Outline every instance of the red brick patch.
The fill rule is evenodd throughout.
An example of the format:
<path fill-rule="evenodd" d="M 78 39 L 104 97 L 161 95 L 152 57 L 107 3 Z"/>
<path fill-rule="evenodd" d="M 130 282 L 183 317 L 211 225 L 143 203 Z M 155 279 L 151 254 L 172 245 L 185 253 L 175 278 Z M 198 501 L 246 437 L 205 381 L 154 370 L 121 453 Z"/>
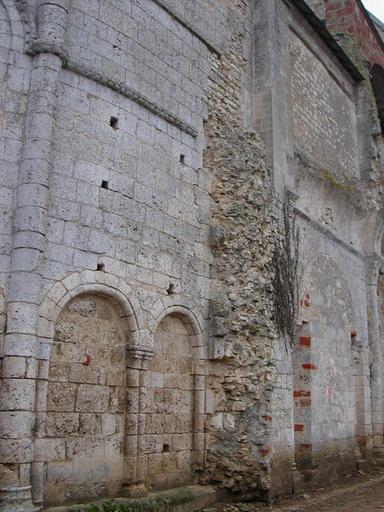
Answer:
<path fill-rule="evenodd" d="M 309 390 L 294 390 L 293 395 L 294 393 L 294 397 L 310 397 L 311 395 L 311 391 Z"/>
<path fill-rule="evenodd" d="M 302 368 L 306 370 L 315 370 L 317 369 L 316 365 L 315 365 L 311 363 L 304 363 L 303 365 L 302 363 Z"/>
<path fill-rule="evenodd" d="M 305 347 L 311 347 L 311 337 L 309 336 L 302 336 L 299 338 L 299 342 L 300 346 Z"/>

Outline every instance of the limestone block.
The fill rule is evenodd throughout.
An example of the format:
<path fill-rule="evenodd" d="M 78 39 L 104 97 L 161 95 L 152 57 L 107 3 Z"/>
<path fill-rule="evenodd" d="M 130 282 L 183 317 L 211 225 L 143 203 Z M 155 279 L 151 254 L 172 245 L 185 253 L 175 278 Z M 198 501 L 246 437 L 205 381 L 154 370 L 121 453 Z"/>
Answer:
<path fill-rule="evenodd" d="M 76 403 L 76 412 L 107 412 L 109 407 L 110 395 L 109 388 L 102 386 L 94 386 L 85 384 L 79 386 L 78 389 Z"/>
<path fill-rule="evenodd" d="M 129 368 L 126 373 L 126 383 L 127 387 L 138 387 L 139 383 L 139 370 Z"/>
<path fill-rule="evenodd" d="M 47 413 L 45 430 L 47 436 L 52 437 L 64 437 L 74 435 L 78 435 L 79 431 L 80 423 L 80 415 L 75 413 L 62 413 L 56 412 L 54 413 Z"/>
<path fill-rule="evenodd" d="M 94 437 L 82 437 L 76 438 L 74 437 L 66 440 L 66 457 L 69 459 L 87 458 L 100 457 L 104 456 L 105 440 L 101 437 Z"/>
<path fill-rule="evenodd" d="M 115 434 L 116 430 L 116 415 L 112 414 L 103 414 L 101 417 L 101 421 L 102 433 L 103 435 L 108 436 Z"/>
<path fill-rule="evenodd" d="M 61 462 L 51 462 L 47 464 L 47 468 L 46 473 L 47 482 L 69 482 L 73 481 L 73 466 L 72 461 L 65 461 Z"/>
<path fill-rule="evenodd" d="M 80 416 L 80 422 L 79 435 L 93 435 L 100 434 L 102 430 L 101 429 L 101 421 L 100 414 L 86 413 L 82 413 Z"/>
<path fill-rule="evenodd" d="M 192 435 L 188 433 L 189 434 L 174 434 L 172 437 L 172 450 L 179 451 L 186 451 L 191 450 L 192 446 Z"/>
<path fill-rule="evenodd" d="M 69 381 L 74 383 L 95 384 L 99 384 L 99 372 L 97 367 L 87 366 L 82 365 L 84 364 L 75 364 L 70 366 L 69 377 Z"/>
<path fill-rule="evenodd" d="M 0 460 L 4 463 L 11 463 L 30 462 L 32 461 L 33 453 L 32 441 L 29 439 L 2 439 L 2 442 L 0 444 Z"/>
<path fill-rule="evenodd" d="M 127 413 L 131 414 L 137 412 L 138 410 L 138 399 L 139 397 L 138 390 L 134 389 L 128 389 L 126 392 L 126 409 Z"/>
<path fill-rule="evenodd" d="M 3 378 L 24 378 L 26 371 L 26 362 L 25 358 L 19 357 L 6 357 L 3 361 L 2 374 Z"/>
<path fill-rule="evenodd" d="M 138 450 L 138 445 L 137 436 L 135 435 L 132 436 L 130 435 L 125 437 L 125 445 L 126 455 L 129 457 L 133 457 L 137 456 Z"/>
<path fill-rule="evenodd" d="M 116 457 L 120 459 L 120 457 L 123 453 L 123 436 L 118 434 L 114 434 L 116 435 L 111 435 L 106 438 L 105 439 L 105 454 L 109 456 L 110 457 Z"/>
<path fill-rule="evenodd" d="M 49 438 L 45 439 L 36 439 L 34 446 L 34 461 L 60 461 L 65 460 L 66 454 L 66 445 L 64 439 L 54 439 Z"/>
<path fill-rule="evenodd" d="M 20 411 L 14 412 L 8 412 L 2 411 L 0 417 L 0 438 L 12 438 L 19 439 L 26 438 L 31 435 L 31 431 L 33 426 L 34 416 L 33 412 L 24 412 Z"/>
<path fill-rule="evenodd" d="M 129 414 L 127 413 L 125 417 L 125 433 L 129 435 L 133 435 L 137 434 L 138 430 L 138 424 L 137 415 L 135 414 Z"/>
<path fill-rule="evenodd" d="M 0 402 L 3 410 L 14 411 L 19 410 L 32 411 L 34 408 L 35 381 L 22 379 L 4 379 L 1 381 L 0 394 Z"/>
<path fill-rule="evenodd" d="M 113 387 L 115 388 L 110 388 L 109 405 L 109 412 L 112 413 L 123 413 L 125 409 L 125 392 L 123 387 Z M 127 406 L 128 408 L 128 403 Z"/>
<path fill-rule="evenodd" d="M 48 392 L 47 411 L 64 411 L 73 412 L 75 407 L 75 401 L 77 386 L 74 384 L 63 382 L 50 382 L 48 386 Z"/>

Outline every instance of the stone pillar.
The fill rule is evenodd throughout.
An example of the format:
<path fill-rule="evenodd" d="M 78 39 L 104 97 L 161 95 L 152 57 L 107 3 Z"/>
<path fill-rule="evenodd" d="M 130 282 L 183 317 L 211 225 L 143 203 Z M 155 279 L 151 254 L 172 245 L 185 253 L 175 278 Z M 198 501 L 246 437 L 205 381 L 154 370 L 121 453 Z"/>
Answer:
<path fill-rule="evenodd" d="M 149 375 L 148 368 L 148 363 L 152 355 L 152 352 L 133 349 L 129 351 L 127 362 L 127 375 L 126 426 L 125 473 L 127 492 L 130 497 L 145 495 L 147 491 L 145 481 L 147 474 L 147 458 L 145 454 L 145 423 L 147 411 L 147 392 Z"/>
<path fill-rule="evenodd" d="M 37 10 L 38 32 L 31 49 L 34 53 L 24 138 L 24 145 L 20 166 L 14 226 L 14 242 L 12 252 L 7 311 L 7 327 L 4 343 L 4 356 L 0 399 L 1 415 L 0 426 L 1 444 L 0 509 L 7 512 L 35 510 L 31 490 L 31 469 L 33 461 L 33 447 L 35 414 L 36 381 L 38 372 L 39 346 L 37 330 L 42 288 L 42 265 L 44 260 L 45 240 L 49 199 L 49 179 L 52 166 L 52 140 L 54 125 L 54 117 L 57 101 L 57 86 L 64 56 L 63 48 L 67 14 L 67 0 L 39 0 Z"/>
<path fill-rule="evenodd" d="M 367 263 L 367 296 L 368 318 L 368 328 L 371 366 L 371 392 L 372 414 L 373 448 L 373 457 L 384 458 L 383 435 L 383 415 L 384 411 L 383 406 L 383 366 L 382 362 L 383 354 L 379 325 L 380 321 L 379 314 L 377 290 L 380 262 L 374 257 L 370 257 Z"/>
<path fill-rule="evenodd" d="M 364 461 L 367 457 L 367 450 L 369 449 L 365 421 L 365 414 L 366 408 L 364 398 L 365 398 L 364 381 L 363 352 L 364 348 L 362 342 L 355 331 L 352 331 L 351 336 L 351 360 L 353 383 L 355 402 L 355 455 L 360 469 Z"/>
<path fill-rule="evenodd" d="M 205 412 L 206 362 L 204 361 L 194 361 L 194 393 L 193 402 L 194 406 L 193 417 L 193 469 L 196 471 L 202 471 L 204 468 L 205 446 L 205 435 L 204 430 Z"/>

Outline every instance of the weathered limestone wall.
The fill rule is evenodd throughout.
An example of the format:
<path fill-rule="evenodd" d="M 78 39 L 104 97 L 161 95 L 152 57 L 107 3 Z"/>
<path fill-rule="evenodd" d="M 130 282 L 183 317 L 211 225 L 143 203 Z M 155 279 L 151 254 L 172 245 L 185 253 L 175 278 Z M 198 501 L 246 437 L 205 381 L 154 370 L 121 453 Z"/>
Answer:
<path fill-rule="evenodd" d="M 13 231 L 13 214 L 15 206 L 18 170 L 18 164 L 22 149 L 23 125 L 27 102 L 31 64 L 30 60 L 24 53 L 24 28 L 20 20 L 19 13 L 11 0 L 0 3 L 1 34 L 0 57 L 0 71 L 1 91 L 0 95 L 1 117 L 0 131 L 1 135 L 1 169 L 2 174 L 0 187 L 1 195 L 0 205 L 1 211 L 0 274 L 0 287 L 5 288 L 10 266 L 10 257 L 13 241 L 12 237 Z"/>
<path fill-rule="evenodd" d="M 221 177 L 208 158 L 203 162 L 203 148 L 212 136 L 213 146 L 228 145 L 238 152 L 244 187 L 251 176 L 258 196 L 249 198 L 248 217 L 254 224 L 264 217 L 253 209 L 267 199 L 267 172 L 263 164 L 263 147 L 255 134 L 241 128 L 252 121 L 252 5 L 246 1 L 217 3 L 200 2 L 196 17 L 190 10 L 190 2 L 83 2 L 59 0 L 19 3 L 20 11 L 3 1 L 7 16 L 14 11 L 18 24 L 27 26 L 26 51 L 21 60 L 34 69 L 29 90 L 28 75 L 14 64 L 10 73 L 19 73 L 12 83 L 20 96 L 17 108 L 26 115 L 23 154 L 8 154 L 18 195 L 13 248 L 9 288 L 7 282 L 9 267 L 3 266 L 8 326 L 3 363 L 2 407 L 6 410 L 2 427 L 2 500 L 8 507 L 57 504 L 123 493 L 144 493 L 149 489 L 194 482 L 208 468 L 206 481 L 220 482 L 225 489 L 248 492 L 249 487 L 268 489 L 268 482 L 253 476 L 263 465 L 265 435 L 254 440 L 248 416 L 240 414 L 246 408 L 262 425 L 263 395 L 270 371 L 261 377 L 252 374 L 263 361 L 273 336 L 262 321 L 259 348 L 257 326 L 267 300 L 256 301 L 251 312 L 232 284 L 227 288 L 237 312 L 227 341 L 212 339 L 208 348 L 210 298 L 217 285 L 211 287 L 211 180 L 215 178 L 217 199 Z M 223 478 L 223 470 L 210 431 L 226 411 L 218 438 L 227 434 L 234 440 L 238 468 L 232 469 L 228 453 L 223 459 L 236 479 Z M 225 405 L 206 392 L 207 356 L 220 359 L 213 369 L 219 375 L 231 371 L 222 387 Z M 239 283 L 248 281 L 248 297 L 252 297 L 254 283 L 264 291 L 265 265 L 255 270 L 256 254 L 249 270 L 239 270 Z M 260 239 L 267 261 L 270 249 L 261 229 L 248 231 L 250 253 Z M 209 119 L 227 118 L 223 133 L 217 137 L 210 120 L 203 133 L 203 122 L 209 113 Z M 235 348 L 234 332 L 247 324 L 247 349 Z M 235 246 L 245 227 L 240 223 L 234 232 L 232 260 L 243 251 Z M 222 363 L 223 351 L 240 352 L 229 365 Z M 244 448 L 251 466 L 241 485 Z M 245 375 L 251 393 L 242 404 L 244 385 L 241 379 Z M 126 356 L 108 349 L 125 344 Z M 238 223 L 229 210 L 229 230 Z M 244 439 L 235 439 L 238 427 L 246 433 Z M 253 369 L 246 368 L 251 351 Z M 113 369 L 113 382 L 109 380 L 107 368 Z M 245 192 L 237 198 L 238 209 Z"/>
<path fill-rule="evenodd" d="M 46 477 L 44 500 L 46 505 L 62 502 L 76 502 L 119 494 L 124 480 L 124 466 L 125 380 L 125 349 L 127 334 L 124 322 L 106 298 L 90 295 L 76 297 L 65 308 L 59 317 L 56 326 L 48 377 L 47 411 L 45 419 L 45 436 L 35 444 L 35 459 L 44 462 Z"/>
<path fill-rule="evenodd" d="M 359 86 L 346 71 L 294 5 L 289 10 L 279 2 L 259 2 L 260 9 L 268 13 L 268 21 L 256 15 L 257 29 L 262 45 L 256 52 L 259 72 L 255 80 L 255 112 L 256 124 L 268 148 L 267 157 L 272 166 L 274 187 L 282 196 L 286 191 L 293 206 L 299 231 L 299 295 L 301 306 L 299 313 L 296 346 L 292 355 L 292 367 L 289 362 L 290 357 L 278 343 L 274 346 L 278 377 L 274 388 L 272 414 L 272 444 L 279 444 L 283 439 L 279 426 L 292 423 L 292 429 L 286 436 L 288 466 L 295 467 L 309 480 L 322 481 L 342 475 L 363 455 L 369 457 L 372 452 L 372 421 L 369 344 L 370 328 L 366 312 L 371 303 L 366 291 L 372 279 L 367 272 L 366 254 L 370 252 L 375 231 L 374 220 L 379 204 L 377 197 L 363 181 L 368 169 L 377 169 L 377 153 L 364 134 L 372 130 L 375 118 L 366 99 L 364 86 Z M 280 491 L 284 473 L 273 471 L 273 483 Z M 263 57 L 267 48 L 273 53 L 272 64 Z M 356 384 L 353 389 L 345 384 L 353 379 Z M 370 175 L 379 191 L 378 182 L 371 171 Z M 283 411 L 287 412 L 284 421 L 279 421 Z M 295 485 L 299 483 L 299 475 L 294 475 Z"/>
<path fill-rule="evenodd" d="M 292 31 L 289 36 L 291 71 L 290 84 L 294 138 L 294 143 L 326 172 L 331 169 L 341 175 L 356 176 L 358 161 L 358 151 L 356 127 L 356 108 L 353 87 L 347 78 L 342 75 L 331 62 L 330 57 L 322 55 L 321 59 L 314 57 L 312 48 L 302 34 L 296 34 Z"/>
<path fill-rule="evenodd" d="M 236 10 L 237 26 L 244 24 L 245 32 L 238 30 L 222 59 L 213 61 L 213 72 L 210 78 L 208 119 L 205 125 L 207 145 L 204 155 L 204 166 L 212 174 L 213 224 L 211 231 L 211 242 L 214 258 L 212 270 L 211 334 L 213 354 L 216 360 L 210 364 L 207 393 L 208 426 L 209 431 L 207 468 L 202 481 L 216 483 L 221 491 L 229 492 L 240 498 L 251 497 L 268 498 L 270 489 L 270 459 L 273 451 L 270 444 L 271 394 L 274 369 L 272 348 L 276 330 L 273 324 L 270 283 L 270 263 L 276 232 L 270 177 L 264 162 L 265 157 L 263 145 L 255 132 L 248 128 L 249 112 L 243 116 L 241 103 L 247 104 L 247 87 L 252 86 L 253 62 L 251 41 L 253 12 L 245 2 L 239 2 Z"/>
<path fill-rule="evenodd" d="M 297 1 L 264 0 L 250 1 L 96 0 L 0 1 L 1 30 L 0 61 L 4 171 L 0 199 L 3 216 L 0 267 L 0 337 L 2 348 L 0 500 L 8 512 L 122 494 L 131 495 L 200 481 L 239 499 L 264 498 L 293 491 L 301 476 L 321 482 L 350 471 L 356 460 L 382 448 L 382 341 L 380 337 L 377 277 L 382 264 L 379 207 L 383 195 L 380 175 L 382 147 L 376 108 L 369 93 L 359 85 L 299 11 Z M 273 253 L 282 234 L 282 203 L 287 203 L 300 231 L 298 280 L 300 305 L 296 339 L 289 342 L 278 337 L 273 298 Z"/>

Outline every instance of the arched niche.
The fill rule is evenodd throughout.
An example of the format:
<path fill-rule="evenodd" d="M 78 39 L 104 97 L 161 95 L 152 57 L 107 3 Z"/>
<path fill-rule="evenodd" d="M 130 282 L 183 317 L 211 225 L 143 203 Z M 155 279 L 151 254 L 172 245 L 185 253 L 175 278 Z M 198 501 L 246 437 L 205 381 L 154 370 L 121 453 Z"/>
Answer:
<path fill-rule="evenodd" d="M 163 489 L 193 483 L 196 477 L 195 469 L 201 469 L 204 453 L 204 435 L 205 361 L 201 357 L 201 334 L 194 320 L 178 308 L 172 308 L 159 316 L 154 333 L 154 354 L 149 362 L 148 395 L 148 412 L 146 418 L 146 432 L 148 460 L 147 483 L 155 489 Z"/>
<path fill-rule="evenodd" d="M 49 366 L 44 436 L 37 444 L 44 467 L 44 506 L 86 501 L 100 497 L 119 496 L 124 482 L 124 448 L 126 369 L 126 348 L 129 330 L 122 307 L 107 295 L 87 293 L 75 296 L 64 307 L 55 322 Z"/>

